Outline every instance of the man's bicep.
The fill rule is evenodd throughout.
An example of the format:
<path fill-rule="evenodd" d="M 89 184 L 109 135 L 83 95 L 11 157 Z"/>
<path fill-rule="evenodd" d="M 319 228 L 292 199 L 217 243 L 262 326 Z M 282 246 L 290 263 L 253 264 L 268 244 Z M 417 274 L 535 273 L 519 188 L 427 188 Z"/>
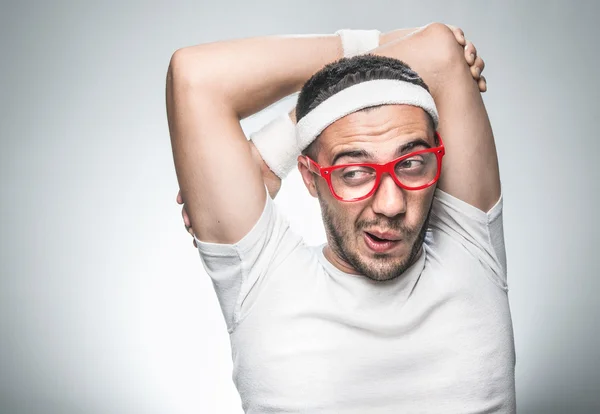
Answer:
<path fill-rule="evenodd" d="M 210 97 L 210 91 L 187 82 L 183 76 L 178 78 L 177 74 L 171 74 L 167 81 L 167 106 L 173 153 L 177 175 L 183 198 L 196 236 L 199 240 L 218 243 L 234 243 L 240 240 L 253 226 L 260 216 L 265 204 L 266 194 L 260 169 L 253 160 L 249 144 L 241 128 L 237 116 L 224 105 L 219 102 L 218 97 Z"/>

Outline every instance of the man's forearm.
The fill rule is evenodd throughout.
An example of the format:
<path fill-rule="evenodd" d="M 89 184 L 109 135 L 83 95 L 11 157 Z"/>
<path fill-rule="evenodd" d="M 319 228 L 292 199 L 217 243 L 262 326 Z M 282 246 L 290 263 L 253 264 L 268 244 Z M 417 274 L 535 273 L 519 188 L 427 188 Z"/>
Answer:
<path fill-rule="evenodd" d="M 202 90 L 213 99 L 221 99 L 231 106 L 241 119 L 261 110 L 282 98 L 299 90 L 312 75 L 325 65 L 343 57 L 343 51 L 339 36 L 333 35 L 316 35 L 312 36 L 278 36 L 243 39 L 211 43 L 180 49 L 175 55 L 175 59 L 180 60 L 190 82 L 202 85 Z M 380 35 L 380 45 L 398 40 L 419 29 L 417 28 L 394 30 Z"/>
<path fill-rule="evenodd" d="M 195 85 L 205 98 L 228 107 L 241 119 L 251 115 L 261 110 L 286 96 L 299 90 L 307 79 L 322 67 L 342 56 L 341 44 L 338 36 L 332 35 L 310 37 L 274 37 L 254 38 L 213 43 L 186 48 L 176 52 L 173 59 L 185 74 L 188 83 Z"/>

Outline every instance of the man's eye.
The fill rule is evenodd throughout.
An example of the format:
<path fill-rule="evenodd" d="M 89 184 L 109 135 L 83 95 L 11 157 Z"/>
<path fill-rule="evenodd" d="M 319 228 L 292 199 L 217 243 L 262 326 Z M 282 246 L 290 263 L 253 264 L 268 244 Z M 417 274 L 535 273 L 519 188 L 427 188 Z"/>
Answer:
<path fill-rule="evenodd" d="M 417 168 L 421 167 L 424 163 L 422 159 L 415 158 L 411 158 L 403 161 L 398 165 L 398 168 L 403 169 L 408 169 Z"/>
<path fill-rule="evenodd" d="M 366 170 L 360 169 L 357 169 L 353 170 L 345 170 L 342 176 L 346 179 L 359 179 L 366 176 L 370 174 L 370 172 Z"/>
<path fill-rule="evenodd" d="M 345 183 L 350 184 L 359 184 L 373 180 L 376 174 L 374 170 L 369 168 L 359 167 L 352 168 L 345 168 L 340 172 L 340 176 Z"/>

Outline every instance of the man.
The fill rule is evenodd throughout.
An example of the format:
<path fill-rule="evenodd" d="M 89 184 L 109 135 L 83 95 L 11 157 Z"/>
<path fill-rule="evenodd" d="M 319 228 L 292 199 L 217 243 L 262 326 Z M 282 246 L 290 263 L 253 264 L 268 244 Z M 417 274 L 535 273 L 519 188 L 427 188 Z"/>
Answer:
<path fill-rule="evenodd" d="M 247 39 L 197 46 L 174 53 L 167 78 L 167 106 L 174 157 L 182 197 L 205 268 L 213 281 L 231 337 L 235 381 L 246 412 L 385 413 L 467 413 L 514 412 L 514 348 L 507 290 L 502 225 L 502 203 L 497 158 L 490 124 L 479 92 L 486 87 L 480 74 L 484 64 L 459 30 L 434 23 L 414 32 L 397 32 L 399 38 L 381 36 L 381 45 L 368 55 L 338 60 L 347 48 L 343 36 Z M 238 121 L 301 89 L 296 111 L 297 163 L 308 191 L 320 201 L 327 237 L 326 246 L 308 247 L 293 233 L 266 192 L 276 194 L 280 181 L 269 169 L 283 177 L 289 168 L 290 151 L 268 133 L 247 142 Z"/>

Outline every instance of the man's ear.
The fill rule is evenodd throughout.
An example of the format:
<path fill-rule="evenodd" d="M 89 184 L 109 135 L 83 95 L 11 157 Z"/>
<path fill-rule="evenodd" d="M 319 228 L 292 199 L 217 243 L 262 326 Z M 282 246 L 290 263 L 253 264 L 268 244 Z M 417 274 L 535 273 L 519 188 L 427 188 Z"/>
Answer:
<path fill-rule="evenodd" d="M 315 175 L 309 169 L 309 160 L 303 155 L 298 156 L 298 168 L 303 180 L 305 185 L 309 192 L 313 197 L 317 198 L 317 193 L 315 179 L 316 179 Z"/>

